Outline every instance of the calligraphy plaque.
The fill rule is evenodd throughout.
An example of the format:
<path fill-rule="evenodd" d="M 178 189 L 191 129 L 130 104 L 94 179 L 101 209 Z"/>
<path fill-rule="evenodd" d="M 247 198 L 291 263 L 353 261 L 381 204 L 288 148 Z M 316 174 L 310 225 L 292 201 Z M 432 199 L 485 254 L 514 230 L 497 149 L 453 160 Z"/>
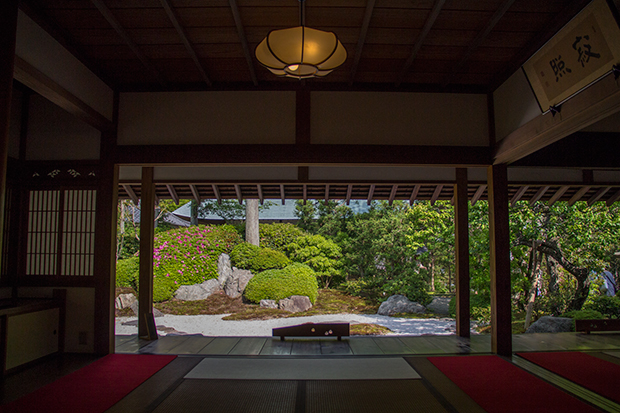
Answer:
<path fill-rule="evenodd" d="M 534 55 L 523 65 L 523 69 L 535 95 L 542 111 L 547 112 L 550 107 L 561 103 L 565 100 L 611 71 L 613 65 L 620 63 L 620 30 L 609 6 L 605 0 L 594 0 L 566 25 Z"/>

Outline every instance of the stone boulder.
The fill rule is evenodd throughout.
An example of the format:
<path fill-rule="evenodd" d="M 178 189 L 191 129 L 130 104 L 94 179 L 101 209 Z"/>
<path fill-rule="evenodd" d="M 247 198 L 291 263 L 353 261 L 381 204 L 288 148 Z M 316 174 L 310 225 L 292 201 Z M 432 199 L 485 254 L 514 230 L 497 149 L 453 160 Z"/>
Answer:
<path fill-rule="evenodd" d="M 132 309 L 135 315 L 138 316 L 139 306 L 139 305 L 138 301 L 135 301 L 131 306 Z M 153 308 L 153 315 L 155 318 L 162 317 L 165 315 L 159 310 L 155 308 Z"/>
<path fill-rule="evenodd" d="M 206 299 L 211 295 L 221 289 L 219 281 L 215 279 L 210 279 L 200 284 L 188 285 L 183 285 L 178 288 L 175 294 L 175 298 L 179 300 L 186 301 L 191 301 L 202 300 Z"/>
<path fill-rule="evenodd" d="M 137 301 L 137 298 L 131 293 L 127 294 L 121 294 L 116 298 L 115 303 L 115 308 L 118 309 L 123 309 L 129 307 L 131 307 L 132 304 Z"/>
<path fill-rule="evenodd" d="M 228 296 L 232 298 L 236 298 L 242 295 L 249 281 L 254 275 L 248 270 L 244 270 L 233 268 L 230 276 L 223 287 L 225 292 Z"/>
<path fill-rule="evenodd" d="M 312 304 L 309 297 L 305 296 L 293 295 L 293 296 L 283 299 L 279 301 L 278 305 L 280 309 L 294 313 L 306 311 L 312 307 Z"/>
<path fill-rule="evenodd" d="M 441 315 L 449 315 L 450 311 L 449 310 L 449 305 L 451 298 L 449 297 L 434 297 L 432 301 L 426 308 L 436 314 Z"/>
<path fill-rule="evenodd" d="M 424 313 L 426 310 L 426 308 L 420 304 L 412 301 L 406 297 L 402 295 L 393 295 L 380 305 L 377 315 L 386 315 L 390 316 L 399 313 Z"/>
<path fill-rule="evenodd" d="M 260 300 L 260 307 L 263 308 L 268 308 L 277 309 L 278 307 L 278 305 L 275 300 L 271 300 L 263 299 L 264 300 Z"/>
<path fill-rule="evenodd" d="M 224 288 L 228 281 L 232 275 L 232 270 L 230 258 L 228 254 L 222 253 L 218 258 L 218 280 L 221 287 Z"/>
<path fill-rule="evenodd" d="M 547 316 L 543 316 L 535 322 L 527 329 L 525 333 L 551 333 L 570 332 L 574 324 L 573 320 L 572 318 L 558 317 Z"/>

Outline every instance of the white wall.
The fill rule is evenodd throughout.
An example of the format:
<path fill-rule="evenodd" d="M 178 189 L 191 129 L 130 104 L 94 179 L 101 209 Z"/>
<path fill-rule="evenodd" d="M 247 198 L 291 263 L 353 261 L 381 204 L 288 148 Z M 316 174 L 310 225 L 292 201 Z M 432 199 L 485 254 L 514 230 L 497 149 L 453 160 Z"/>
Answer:
<path fill-rule="evenodd" d="M 525 75 L 522 70 L 518 70 L 493 93 L 496 131 L 496 140 L 499 141 L 507 136 L 512 132 L 539 115 L 541 115 L 541 111 Z"/>
<path fill-rule="evenodd" d="M 32 361 L 58 351 L 59 323 L 59 309 L 49 309 L 45 310 L 8 317 L 7 328 L 8 333 L 7 340 L 6 370 L 10 369 Z"/>

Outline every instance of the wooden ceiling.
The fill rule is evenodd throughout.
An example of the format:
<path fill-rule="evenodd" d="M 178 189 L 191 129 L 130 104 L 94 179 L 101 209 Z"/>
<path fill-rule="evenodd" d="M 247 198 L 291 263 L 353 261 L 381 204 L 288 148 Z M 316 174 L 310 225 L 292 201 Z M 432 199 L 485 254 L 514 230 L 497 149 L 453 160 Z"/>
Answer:
<path fill-rule="evenodd" d="M 295 0 L 22 0 L 21 9 L 54 36 L 113 88 L 123 91 L 140 90 L 175 90 L 298 89 L 301 85 L 315 89 L 342 90 L 450 91 L 484 93 L 493 91 L 589 1 L 581 0 L 305 0 L 306 26 L 335 32 L 348 50 L 348 58 L 343 65 L 325 78 L 304 81 L 276 77 L 258 64 L 253 51 L 270 30 L 297 26 L 299 22 L 299 2 Z"/>

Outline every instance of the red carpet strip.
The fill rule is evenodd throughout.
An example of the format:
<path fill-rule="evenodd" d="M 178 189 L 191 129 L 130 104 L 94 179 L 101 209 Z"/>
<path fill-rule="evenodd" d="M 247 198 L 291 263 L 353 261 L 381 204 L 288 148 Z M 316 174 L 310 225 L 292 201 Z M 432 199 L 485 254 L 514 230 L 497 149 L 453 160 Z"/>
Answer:
<path fill-rule="evenodd" d="M 112 354 L 102 358 L 81 369 L 59 379 L 15 401 L 0 407 L 0 412 L 32 413 L 36 412 L 57 413 L 74 413 L 83 412 L 94 413 L 103 412 L 111 407 L 154 374 L 173 360 L 177 356 L 157 355 Z"/>
<path fill-rule="evenodd" d="M 501 358 L 497 356 L 458 356 L 454 357 L 429 357 L 428 359 L 451 380 L 485 410 L 490 413 L 529 412 L 551 412 L 576 413 L 599 412 L 595 408 L 581 401 Z"/>
<path fill-rule="evenodd" d="M 575 383 L 583 387 L 618 403 L 620 403 L 620 392 L 619 388 L 620 380 L 620 366 L 587 354 L 580 352 L 539 352 L 537 353 L 518 353 L 519 356 Z"/>

